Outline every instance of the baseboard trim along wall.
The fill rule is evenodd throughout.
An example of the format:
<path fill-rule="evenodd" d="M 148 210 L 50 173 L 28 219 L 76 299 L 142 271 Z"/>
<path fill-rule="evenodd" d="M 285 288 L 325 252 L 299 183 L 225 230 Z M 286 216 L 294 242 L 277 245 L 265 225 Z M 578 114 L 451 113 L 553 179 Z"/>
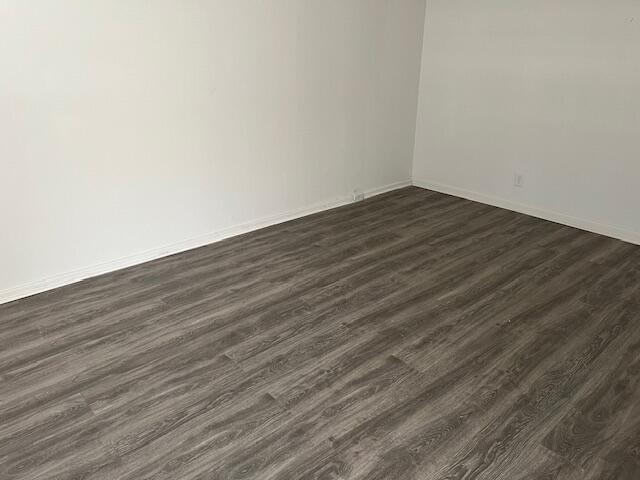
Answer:
<path fill-rule="evenodd" d="M 208 245 L 228 238 L 298 218 L 345 205 L 353 202 L 352 193 L 328 201 L 316 203 L 305 208 L 287 212 L 248 222 L 217 231 L 201 236 L 111 261 L 90 266 L 70 272 L 66 272 L 49 278 L 0 291 L 0 304 L 6 303 L 50 290 L 78 282 L 85 279 L 112 272 L 167 256 Z M 411 181 L 407 180 L 363 191 L 366 199 L 384 193 L 412 185 Z"/>
<path fill-rule="evenodd" d="M 547 210 L 476 192 L 467 190 L 452 186 L 430 181 L 414 179 L 413 184 L 418 187 L 443 193 L 502 208 L 558 223 L 591 232 L 622 240 L 631 243 L 640 245 L 640 233 L 637 233 L 613 226 L 605 225 L 588 220 L 578 218 Z"/>

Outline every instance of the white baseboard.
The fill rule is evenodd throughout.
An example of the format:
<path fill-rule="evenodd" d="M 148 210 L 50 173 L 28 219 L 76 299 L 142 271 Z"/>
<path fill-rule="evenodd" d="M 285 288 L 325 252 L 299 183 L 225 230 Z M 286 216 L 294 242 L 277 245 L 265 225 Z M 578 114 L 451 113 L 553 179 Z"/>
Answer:
<path fill-rule="evenodd" d="M 414 179 L 413 185 L 430 190 L 455 196 L 514 211 L 580 229 L 625 241 L 631 243 L 640 245 L 640 233 L 633 232 L 620 228 L 570 216 L 556 212 L 550 211 L 500 198 L 439 183 L 430 181 Z"/>
<path fill-rule="evenodd" d="M 16 300 L 74 283 L 82 280 L 118 270 L 214 243 L 224 239 L 330 209 L 352 203 L 352 195 L 346 195 L 324 202 L 320 202 L 304 208 L 279 214 L 248 222 L 197 237 L 111 261 L 60 274 L 38 281 L 0 291 L 0 304 Z M 367 198 L 412 185 L 412 181 L 402 181 L 364 191 Z"/>

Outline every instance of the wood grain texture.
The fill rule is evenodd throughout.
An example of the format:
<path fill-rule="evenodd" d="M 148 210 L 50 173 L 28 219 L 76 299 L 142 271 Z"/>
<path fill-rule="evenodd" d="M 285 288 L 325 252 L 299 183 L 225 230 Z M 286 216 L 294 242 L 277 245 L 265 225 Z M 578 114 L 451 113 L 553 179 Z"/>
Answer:
<path fill-rule="evenodd" d="M 356 480 L 518 479 L 523 480 L 640 479 L 640 247 L 489 206 L 412 187 L 265 229 L 0 306 L 0 479 Z"/>

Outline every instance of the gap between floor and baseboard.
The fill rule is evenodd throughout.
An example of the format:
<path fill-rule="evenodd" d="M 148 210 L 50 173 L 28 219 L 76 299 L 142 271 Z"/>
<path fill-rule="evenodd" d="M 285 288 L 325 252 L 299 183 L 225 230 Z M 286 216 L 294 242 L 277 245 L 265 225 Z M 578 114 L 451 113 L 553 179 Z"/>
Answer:
<path fill-rule="evenodd" d="M 496 197 L 435 182 L 415 179 L 413 179 L 413 185 L 418 187 L 443 193 L 502 208 L 558 223 L 583 230 L 607 236 L 635 244 L 640 245 L 640 233 L 631 232 L 624 229 L 566 215 Z"/>
<path fill-rule="evenodd" d="M 197 237 L 111 261 L 98 264 L 53 276 L 39 281 L 27 283 L 19 286 L 0 291 L 0 304 L 6 303 L 81 281 L 93 277 L 112 272 L 171 255 L 208 245 L 228 238 L 309 215 L 334 208 L 346 205 L 353 202 L 352 194 L 339 197 L 329 201 L 319 202 L 304 208 L 255 220 L 227 228 Z M 403 181 L 364 191 L 366 198 L 413 185 L 411 181 Z"/>

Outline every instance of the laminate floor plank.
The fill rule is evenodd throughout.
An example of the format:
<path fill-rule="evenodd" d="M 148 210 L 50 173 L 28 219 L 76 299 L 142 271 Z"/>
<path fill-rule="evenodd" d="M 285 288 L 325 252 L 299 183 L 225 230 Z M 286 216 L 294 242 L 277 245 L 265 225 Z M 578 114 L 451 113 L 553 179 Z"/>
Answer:
<path fill-rule="evenodd" d="M 432 460 L 440 449 L 450 444 L 455 445 L 472 435 L 475 429 L 479 428 L 495 408 L 500 408 L 523 387 L 523 383 L 535 373 L 539 374 L 554 352 L 564 345 L 570 346 L 571 335 L 576 327 L 585 327 L 584 315 L 569 311 L 563 315 L 563 308 L 559 307 L 538 321 L 538 333 L 530 335 L 517 334 L 509 327 L 483 332 L 483 336 L 475 338 L 462 348 L 455 348 L 459 353 L 442 368 L 434 385 L 446 378 L 451 384 L 447 392 L 439 398 L 425 396 L 413 398 L 399 413 L 397 405 L 388 412 L 381 414 L 378 421 L 388 423 L 390 418 L 396 418 L 398 426 L 384 438 L 387 445 L 394 445 L 383 456 L 383 460 L 371 466 L 371 472 L 387 472 L 381 478 L 393 472 L 393 478 L 422 478 L 413 468 L 419 467 L 421 460 Z M 492 362 L 492 370 L 471 375 L 472 385 L 464 383 L 467 379 L 463 376 L 460 383 L 454 385 L 455 367 L 467 365 L 469 373 L 473 373 L 474 364 L 464 361 L 480 350 L 480 346 L 493 345 L 500 347 L 501 357 Z M 358 443 L 370 436 L 378 437 L 377 424 L 373 422 L 364 429 L 359 425 L 359 431 L 351 433 L 346 440 L 350 443 Z"/>
<path fill-rule="evenodd" d="M 236 452 L 233 456 L 223 459 L 221 467 L 209 471 L 203 478 L 235 478 L 238 472 L 251 470 L 255 478 L 302 478 L 310 463 L 305 458 L 316 458 L 320 455 L 335 451 L 335 443 L 338 436 L 352 425 L 367 421 L 406 396 L 420 383 L 420 375 L 393 356 L 375 362 L 373 366 L 357 369 L 342 382 L 336 382 L 336 372 L 328 372 L 327 386 L 310 390 L 304 384 L 284 401 L 292 416 L 288 422 L 245 452 Z M 372 454 L 364 448 L 357 453 L 363 456 Z M 292 455 L 291 446 L 299 449 Z M 323 471 L 331 472 L 330 466 Z"/>
<path fill-rule="evenodd" d="M 591 369 L 598 358 L 606 352 L 613 353 L 624 338 L 634 328 L 634 323 L 630 315 L 621 309 L 607 314 L 600 320 L 595 334 L 587 334 L 583 342 L 565 356 L 561 356 L 555 366 L 547 370 L 512 405 L 516 407 L 508 409 L 484 427 L 476 437 L 469 440 L 443 472 L 435 476 L 436 479 L 454 478 L 469 479 L 492 478 L 498 475 L 505 465 L 515 461 L 529 447 L 532 436 L 541 437 L 548 425 L 549 417 L 557 416 L 567 404 L 572 393 L 590 379 Z"/>
<path fill-rule="evenodd" d="M 252 232 L 0 306 L 0 479 L 173 480 L 450 480 L 632 480 L 640 475 L 640 247 L 525 215 L 410 186 L 360 202 Z"/>
<path fill-rule="evenodd" d="M 103 474 L 111 468 L 120 463 L 120 458 L 103 441 L 99 423 L 94 421 L 94 417 L 89 407 L 80 395 L 74 395 L 58 402 L 49 404 L 28 415 L 18 417 L 4 423 L 0 439 L 0 464 L 4 466 L 6 478 L 27 478 L 31 479 L 54 478 L 109 478 Z"/>
<path fill-rule="evenodd" d="M 623 430 L 624 424 L 629 421 L 629 414 L 640 391 L 640 340 L 636 334 L 635 342 L 625 348 L 623 356 L 611 371 L 605 371 L 601 377 L 597 371 L 592 382 L 598 386 L 589 393 L 582 396 L 570 413 L 562 419 L 545 438 L 543 445 L 584 469 L 589 469 L 594 458 L 598 457 L 598 452 L 617 431 Z"/>

